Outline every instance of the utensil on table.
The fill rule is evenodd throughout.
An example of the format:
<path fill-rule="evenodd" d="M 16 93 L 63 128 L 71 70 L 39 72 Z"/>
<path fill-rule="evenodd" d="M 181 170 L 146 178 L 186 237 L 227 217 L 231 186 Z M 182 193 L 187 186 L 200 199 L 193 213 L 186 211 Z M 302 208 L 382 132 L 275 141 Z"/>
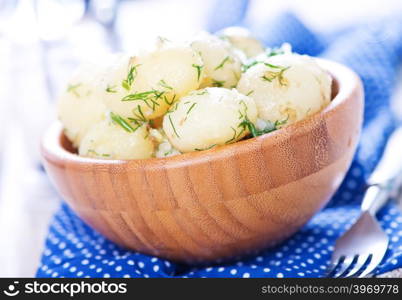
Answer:
<path fill-rule="evenodd" d="M 328 272 L 328 275 L 332 277 L 350 277 L 355 276 L 364 277 L 370 274 L 381 262 L 388 248 L 389 238 L 383 230 L 376 219 L 375 215 L 391 197 L 396 196 L 402 181 L 402 127 L 396 130 L 391 136 L 386 146 L 383 156 L 375 170 L 369 178 L 367 188 L 361 206 L 362 213 L 358 219 L 347 232 L 344 233 L 336 242 Z"/>

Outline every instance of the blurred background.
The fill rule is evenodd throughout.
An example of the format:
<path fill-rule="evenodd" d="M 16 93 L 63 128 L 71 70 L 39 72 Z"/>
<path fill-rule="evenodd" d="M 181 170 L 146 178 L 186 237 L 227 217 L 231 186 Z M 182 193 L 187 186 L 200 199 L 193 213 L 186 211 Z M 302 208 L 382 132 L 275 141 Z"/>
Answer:
<path fill-rule="evenodd" d="M 402 12 L 402 0 L 356 0 L 352 1 L 282 0 L 124 0 L 0 0 L 0 277 L 33 276 L 38 264 L 48 224 L 53 213 L 57 209 L 60 200 L 52 188 L 40 164 L 39 143 L 42 133 L 55 118 L 54 108 L 57 96 L 74 69 L 80 62 L 89 60 L 94 61 L 100 60 L 107 53 L 120 51 L 131 52 L 152 42 L 155 36 L 163 36 L 173 39 L 186 39 L 201 30 L 216 31 L 225 26 L 244 24 L 254 29 L 258 36 L 258 28 L 285 11 L 292 11 L 309 27 L 318 33 L 335 31 L 357 23 L 369 23 L 374 18 Z M 402 116 L 402 75 L 400 75 L 395 93 L 394 109 L 397 115 Z"/>

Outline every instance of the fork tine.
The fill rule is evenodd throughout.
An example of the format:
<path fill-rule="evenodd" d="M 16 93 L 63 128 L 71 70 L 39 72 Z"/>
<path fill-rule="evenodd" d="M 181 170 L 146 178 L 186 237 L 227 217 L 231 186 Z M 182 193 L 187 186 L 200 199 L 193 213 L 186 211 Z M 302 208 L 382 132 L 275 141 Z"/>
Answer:
<path fill-rule="evenodd" d="M 360 278 L 365 277 L 371 273 L 380 263 L 382 261 L 383 255 L 376 255 L 378 256 L 371 255 L 371 260 L 370 262 L 366 268 L 358 277 Z"/>
<path fill-rule="evenodd" d="M 340 269 L 335 273 L 333 277 L 336 278 L 341 277 L 348 269 L 352 264 L 354 260 L 354 257 L 352 256 L 345 256 L 344 260 L 343 261 L 340 266 Z"/>
<path fill-rule="evenodd" d="M 331 260 L 327 268 L 325 275 L 325 277 L 333 277 L 333 275 L 337 268 L 342 265 L 343 261 L 344 261 L 345 257 L 344 255 L 340 256 L 338 255 L 334 255 L 335 253 L 332 254 Z"/>
<path fill-rule="evenodd" d="M 351 277 L 361 270 L 361 269 L 365 264 L 366 263 L 370 256 L 371 255 L 356 255 L 356 262 L 352 269 L 343 277 Z"/>
<path fill-rule="evenodd" d="M 340 259 L 337 260 L 331 261 L 331 262 L 328 266 L 326 271 L 324 277 L 328 278 L 329 277 L 333 277 L 331 276 L 332 274 L 336 269 L 340 262 Z"/>

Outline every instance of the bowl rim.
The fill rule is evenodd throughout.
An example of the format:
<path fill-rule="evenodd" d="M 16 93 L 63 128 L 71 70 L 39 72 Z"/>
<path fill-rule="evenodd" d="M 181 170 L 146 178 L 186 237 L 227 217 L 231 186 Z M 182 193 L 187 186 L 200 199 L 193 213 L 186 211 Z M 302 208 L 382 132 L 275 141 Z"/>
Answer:
<path fill-rule="evenodd" d="M 337 93 L 330 103 L 321 110 L 307 117 L 307 118 L 291 124 L 285 127 L 266 134 L 207 150 L 190 152 L 168 157 L 158 158 L 154 157 L 143 159 L 122 160 L 116 159 L 106 159 L 83 157 L 69 151 L 62 146 L 63 127 L 60 121 L 55 121 L 46 131 L 42 138 L 40 148 L 42 156 L 45 160 L 59 161 L 60 160 L 79 165 L 84 164 L 90 164 L 100 166 L 120 166 L 129 164 L 132 165 L 159 165 L 162 163 L 177 163 L 202 161 L 213 156 L 219 157 L 229 152 L 244 151 L 252 151 L 252 147 L 248 150 L 244 146 L 252 144 L 256 142 L 272 140 L 277 140 L 288 138 L 296 133 L 302 133 L 307 131 L 315 124 L 322 119 L 336 112 L 337 109 L 351 97 L 358 87 L 362 85 L 360 79 L 354 71 L 347 67 L 339 63 L 321 58 L 315 58 L 318 64 L 332 76 L 337 83 L 338 87 Z"/>

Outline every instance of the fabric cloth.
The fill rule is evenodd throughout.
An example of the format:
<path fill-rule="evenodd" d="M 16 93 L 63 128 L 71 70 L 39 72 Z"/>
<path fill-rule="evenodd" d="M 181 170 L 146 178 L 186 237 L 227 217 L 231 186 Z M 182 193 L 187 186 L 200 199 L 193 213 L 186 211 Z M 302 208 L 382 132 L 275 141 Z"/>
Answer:
<path fill-rule="evenodd" d="M 275 248 L 266 250 L 257 255 L 228 263 L 194 268 L 169 262 L 165 260 L 122 249 L 104 238 L 87 226 L 64 204 L 55 216 L 51 225 L 40 267 L 37 273 L 37 277 L 320 277 L 324 275 L 335 241 L 354 221 L 358 215 L 365 180 L 372 171 L 381 156 L 386 140 L 397 124 L 390 109 L 390 100 L 398 66 L 402 58 L 402 20 L 396 16 L 374 22 L 368 25 L 357 26 L 327 35 L 318 35 L 310 30 L 294 15 L 287 13 L 258 29 L 257 33 L 269 47 L 279 46 L 283 42 L 290 42 L 296 52 L 320 56 L 340 62 L 349 66 L 359 74 L 364 83 L 365 95 L 365 118 L 361 141 L 351 167 L 342 185 L 329 204 L 295 235 Z M 402 266 L 402 214 L 394 203 L 390 203 L 377 216 L 390 238 L 390 245 L 382 264 L 375 270 L 375 274 L 382 273 Z M 219 26 L 212 27 L 218 30 L 234 22 L 228 24 L 220 20 Z"/>

